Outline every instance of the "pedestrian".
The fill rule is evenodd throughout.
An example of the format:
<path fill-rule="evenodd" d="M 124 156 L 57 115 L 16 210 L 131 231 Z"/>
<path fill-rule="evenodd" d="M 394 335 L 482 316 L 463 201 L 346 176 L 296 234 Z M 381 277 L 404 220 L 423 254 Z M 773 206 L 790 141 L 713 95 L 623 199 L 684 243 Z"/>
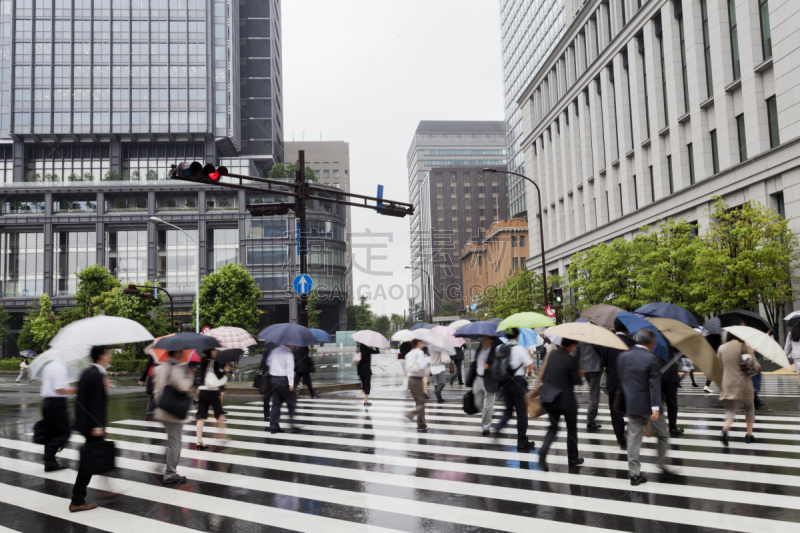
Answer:
<path fill-rule="evenodd" d="M 359 343 L 357 345 L 357 350 L 359 350 L 361 357 L 357 365 L 357 373 L 361 381 L 362 389 L 364 393 L 364 406 L 369 406 L 373 405 L 369 401 L 369 395 L 371 391 L 371 378 L 372 374 L 371 367 L 371 358 L 372 354 L 379 353 L 379 350 L 367 346 Z"/>
<path fill-rule="evenodd" d="M 481 423 L 483 436 L 489 436 L 498 384 L 486 374 L 489 358 L 494 356 L 495 351 L 501 344 L 498 338 L 484 335 L 481 338 L 479 347 L 476 356 L 471 365 L 468 375 L 467 382 L 472 382 L 475 408 L 482 411 Z"/>
<path fill-rule="evenodd" d="M 752 433 L 755 419 L 755 409 L 753 383 L 748 373 L 758 368 L 758 363 L 743 342 L 731 333 L 727 333 L 726 338 L 727 342 L 719 348 L 718 355 L 722 369 L 722 391 L 719 399 L 725 401 L 727 408 L 726 417 L 720 437 L 722 444 L 728 447 L 729 441 L 729 431 L 739 408 L 739 401 L 744 406 L 747 431 L 745 437 L 745 443 L 752 443 L 757 442 Z"/>
<path fill-rule="evenodd" d="M 453 375 L 450 380 L 450 385 L 452 386 L 457 377 L 459 385 L 463 385 L 462 369 L 463 361 L 465 356 L 464 353 L 463 346 L 459 346 L 455 348 L 455 354 L 451 358 L 452 361 L 455 368 L 455 371 Z"/>
<path fill-rule="evenodd" d="M 677 362 L 671 362 L 672 358 L 677 354 L 677 350 L 671 347 L 669 351 L 670 357 L 670 361 L 662 362 L 661 381 L 662 379 L 661 390 L 666 406 L 668 418 L 668 425 L 670 436 L 674 438 L 681 437 L 684 433 L 683 429 L 677 427 L 678 405 L 678 389 L 680 385 L 680 376 L 678 370 Z"/>
<path fill-rule="evenodd" d="M 410 342 L 402 342 L 400 345 L 399 350 L 398 359 L 403 360 L 404 360 L 409 351 L 412 349 L 411 344 Z"/>
<path fill-rule="evenodd" d="M 270 418 L 270 401 L 272 393 L 270 383 L 271 379 L 269 372 L 268 357 L 271 352 L 277 345 L 271 342 L 267 342 L 264 347 L 262 355 L 262 360 L 260 365 L 259 374 L 261 377 L 259 391 L 262 397 L 264 422 L 269 422 Z"/>
<path fill-rule="evenodd" d="M 275 434 L 285 432 L 280 426 L 281 405 L 286 402 L 291 422 L 291 427 L 293 431 L 297 430 L 294 419 L 296 406 L 296 396 L 294 390 L 294 356 L 292 352 L 293 346 L 285 345 L 279 345 L 270 352 L 268 359 L 270 378 L 270 386 L 272 393 L 272 404 L 270 412 L 270 433 Z"/>
<path fill-rule="evenodd" d="M 408 387 L 415 402 L 415 409 L 404 414 L 411 422 L 416 416 L 417 424 L 417 431 L 422 432 L 427 431 L 427 426 L 425 418 L 425 402 L 426 398 L 423 387 L 423 378 L 429 374 L 430 357 L 423 352 L 424 342 L 417 339 L 411 341 L 412 348 L 405 357 L 405 368 L 408 379 Z"/>
<path fill-rule="evenodd" d="M 104 346 L 95 346 L 91 348 L 90 355 L 93 364 L 83 372 L 77 386 L 75 406 L 75 421 L 74 428 L 83 435 L 87 443 L 102 442 L 104 438 L 107 419 L 107 389 L 110 385 L 107 376 L 106 369 L 111 362 L 112 356 L 111 350 Z M 86 511 L 96 508 L 99 504 L 86 502 L 87 488 L 92 478 L 91 474 L 86 474 L 79 464 L 77 477 L 73 488 L 69 511 L 74 512 Z"/>
<path fill-rule="evenodd" d="M 177 466 L 180 459 L 182 444 L 182 433 L 185 420 L 169 413 L 157 406 L 154 413 L 154 419 L 161 422 L 165 429 L 167 440 L 165 463 L 165 471 L 162 482 L 166 485 L 177 485 L 186 481 L 186 477 L 177 474 Z M 170 386 L 179 393 L 187 393 L 194 392 L 194 376 L 184 367 L 180 363 L 180 359 L 183 355 L 183 351 L 171 351 L 166 361 L 156 367 L 153 373 L 154 383 L 154 394 L 157 405 L 160 401 L 166 387 Z"/>
<path fill-rule="evenodd" d="M 213 349 L 206 352 L 200 371 L 195 374 L 195 384 L 199 384 L 198 405 L 196 415 L 196 448 L 201 451 L 209 448 L 203 442 L 203 430 L 209 407 L 213 408 L 214 415 L 217 420 L 217 426 L 224 434 L 225 426 L 225 416 L 222 409 L 220 388 L 224 386 L 228 380 L 229 365 L 222 366 L 215 359 L 217 350 Z"/>
<path fill-rule="evenodd" d="M 610 415 L 613 430 L 616 438 L 621 450 L 627 450 L 627 437 L 625 433 L 625 426 L 624 413 L 618 412 L 614 407 L 614 399 L 617 391 L 621 390 L 619 378 L 619 370 L 618 363 L 619 355 L 625 351 L 616 348 L 602 347 L 600 351 L 607 377 L 607 392 L 609 401 Z M 628 348 L 632 348 L 635 344 L 624 324 L 616 317 L 614 323 L 615 332 L 617 336 Z"/>
<path fill-rule="evenodd" d="M 30 361 L 29 357 L 23 357 L 20 363 L 20 373 L 16 379 L 16 383 L 20 383 L 23 378 L 27 379 L 27 382 L 30 383 L 31 381 L 28 370 Z"/>
<path fill-rule="evenodd" d="M 751 380 L 753 385 L 753 391 L 754 405 L 756 409 L 759 409 L 767 403 L 760 399 L 759 394 L 761 392 L 762 378 L 763 378 L 762 373 L 760 369 L 760 363 L 758 366 L 759 370 L 755 374 L 751 376 Z M 754 360 L 761 355 L 757 352 L 753 354 Z"/>
<path fill-rule="evenodd" d="M 428 372 L 423 379 L 423 394 L 426 400 L 430 399 L 429 398 L 427 391 L 428 390 L 430 373 Z M 422 349 L 423 353 L 427 356 L 430 356 L 428 346 L 424 346 Z"/>
<path fill-rule="evenodd" d="M 582 383 L 579 371 L 580 357 L 572 356 L 571 352 L 575 346 L 576 342 L 569 339 L 563 339 L 560 347 L 554 350 L 547 356 L 540 372 L 538 394 L 534 391 L 534 396 L 538 395 L 539 399 L 549 416 L 550 425 L 539 453 L 539 466 L 544 472 L 549 470 L 546 459 L 549 449 L 557 434 L 560 417 L 564 417 L 567 429 L 567 449 L 568 465 L 573 467 L 581 465 L 585 459 L 578 457 L 578 444 L 577 427 L 578 407 L 574 392 L 574 387 Z"/>
<path fill-rule="evenodd" d="M 444 403 L 444 400 L 441 394 L 446 384 L 446 368 L 444 361 L 445 353 L 439 350 L 430 350 L 430 371 L 434 381 L 434 392 L 437 399 L 437 403 Z"/>
<path fill-rule="evenodd" d="M 692 361 L 684 355 L 683 355 L 680 361 L 683 367 L 684 371 L 688 371 L 689 376 L 693 387 L 700 387 L 696 382 L 694 374 L 695 367 Z"/>
<path fill-rule="evenodd" d="M 147 421 L 153 420 L 153 417 L 156 406 L 156 404 L 153 393 L 153 384 L 152 373 L 155 365 L 153 357 L 148 357 L 148 360 L 138 383 L 139 387 L 146 384 L 146 389 L 145 391 L 148 396 L 148 403 L 146 408 L 145 419 Z"/>
<path fill-rule="evenodd" d="M 655 332 L 646 328 L 637 331 L 634 337 L 636 345 L 618 357 L 619 382 L 624 392 L 628 419 L 628 431 L 627 448 L 630 482 L 634 487 L 648 481 L 641 473 L 639 460 L 641 443 L 647 424 L 650 423 L 658 440 L 658 454 L 656 464 L 664 474 L 669 475 L 673 473 L 666 464 L 669 445 L 669 437 L 664 419 L 661 415 L 661 367 L 660 358 L 653 353 L 656 342 Z"/>
<path fill-rule="evenodd" d="M 597 411 L 598 412 L 601 383 L 603 372 L 603 365 L 598 346 L 584 342 L 578 342 L 578 348 L 580 369 L 586 379 L 589 386 L 589 393 L 586 418 L 586 428 L 589 433 L 597 432 L 602 426 L 596 422 Z"/>
<path fill-rule="evenodd" d="M 517 419 L 517 449 L 528 450 L 534 448 L 534 443 L 527 438 L 528 420 L 525 396 L 527 392 L 527 382 L 525 378 L 525 369 L 533 365 L 533 361 L 525 348 L 517 344 L 519 332 L 518 328 L 512 328 L 506 331 L 509 341 L 510 351 L 506 365 L 506 369 L 510 379 L 500 384 L 505 404 L 505 409 L 500 421 L 494 425 L 496 438 L 506 425 L 515 410 Z M 496 352 L 494 358 L 498 358 Z M 493 364 L 490 360 L 489 365 Z"/>
<path fill-rule="evenodd" d="M 795 372 L 798 374 L 798 386 L 800 386 L 800 319 L 794 325 L 786 340 L 785 348 L 785 352 L 788 358 L 794 361 Z"/>
<path fill-rule="evenodd" d="M 292 350 L 294 355 L 295 365 L 295 371 L 296 375 L 295 382 L 299 384 L 302 380 L 308 390 L 311 398 L 315 398 L 319 393 L 314 390 L 311 378 L 311 374 L 314 370 L 314 364 L 313 359 L 310 354 L 310 349 L 306 346 L 297 346 Z"/>
<path fill-rule="evenodd" d="M 70 386 L 69 374 L 66 366 L 60 360 L 53 360 L 45 365 L 42 369 L 42 383 L 40 391 L 40 395 L 44 398 L 42 408 L 43 419 L 46 426 L 47 442 L 44 447 L 44 468 L 46 473 L 68 468 L 56 461 L 56 453 L 60 451 L 69 439 L 71 431 L 69 417 L 67 409 L 67 398 L 76 393 L 76 388 Z"/>

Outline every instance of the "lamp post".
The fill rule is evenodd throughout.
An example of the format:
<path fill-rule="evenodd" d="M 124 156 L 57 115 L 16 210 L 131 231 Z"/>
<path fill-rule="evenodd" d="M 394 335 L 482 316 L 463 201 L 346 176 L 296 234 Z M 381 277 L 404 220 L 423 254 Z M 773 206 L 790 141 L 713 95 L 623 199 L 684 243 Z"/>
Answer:
<path fill-rule="evenodd" d="M 491 168 L 484 168 L 483 172 L 499 173 L 503 173 L 517 176 L 528 181 L 536 188 L 538 200 L 541 249 L 542 265 L 543 287 L 544 304 L 546 308 L 548 304 L 547 276 L 545 254 L 545 248 L 543 226 L 543 216 L 541 196 L 541 192 L 539 186 L 531 179 L 519 173 Z"/>
<path fill-rule="evenodd" d="M 153 216 L 148 219 L 155 224 L 162 224 L 173 228 L 184 233 L 196 246 L 196 322 L 196 332 L 200 334 L 200 296 L 199 292 L 200 276 L 199 268 L 200 258 L 200 253 L 199 242 L 195 239 L 185 230 L 175 225 L 162 220 L 162 219 Z"/>
<path fill-rule="evenodd" d="M 423 280 L 424 291 L 423 294 L 423 304 L 425 307 L 424 318 L 427 314 L 432 322 L 432 310 L 426 303 L 424 298 L 425 294 L 430 294 L 431 291 L 428 290 L 431 283 L 432 278 L 426 270 L 420 266 L 415 267 L 407 266 L 406 265 L 405 269 L 415 270 L 419 270 L 428 277 L 428 284 Z M 431 308 L 432 306 L 432 297 L 431 299 Z"/>

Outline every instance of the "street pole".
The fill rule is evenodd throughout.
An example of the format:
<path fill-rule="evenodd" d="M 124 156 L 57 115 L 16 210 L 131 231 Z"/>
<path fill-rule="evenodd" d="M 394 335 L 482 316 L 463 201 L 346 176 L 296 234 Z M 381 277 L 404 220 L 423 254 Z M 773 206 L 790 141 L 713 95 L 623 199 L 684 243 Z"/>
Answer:
<path fill-rule="evenodd" d="M 149 221 L 159 224 L 164 224 L 184 233 L 196 246 L 196 285 L 195 289 L 196 297 L 196 332 L 200 334 L 200 296 L 199 292 L 200 278 L 199 266 L 200 258 L 199 240 L 194 239 L 187 231 L 173 224 L 167 222 L 157 217 L 150 217 Z"/>
<path fill-rule="evenodd" d="M 541 196 L 541 192 L 539 187 L 533 180 L 528 177 L 518 173 L 490 168 L 484 168 L 483 172 L 503 173 L 517 176 L 528 181 L 536 188 L 538 199 L 541 250 L 542 264 L 543 288 L 544 304 L 545 308 L 549 305 L 548 300 L 547 275 L 545 253 L 545 247 L 543 227 L 543 216 Z"/>
<path fill-rule="evenodd" d="M 296 197 L 296 215 L 299 222 L 300 270 L 300 275 L 306 275 L 308 271 L 307 258 L 307 222 L 306 211 L 307 207 L 306 202 L 309 194 L 309 190 L 306 183 L 305 168 L 305 157 L 304 150 L 298 151 L 298 157 L 296 181 L 298 185 L 298 193 Z M 301 326 L 308 327 L 308 292 L 300 295 L 300 312 L 299 321 Z"/>
<path fill-rule="evenodd" d="M 151 287 L 142 285 L 129 284 L 122 292 L 126 294 L 136 295 L 138 296 L 142 294 L 140 289 L 144 289 L 147 291 L 157 291 L 159 290 L 165 293 L 169 300 L 170 304 L 170 319 L 171 323 L 170 330 L 173 334 L 175 332 L 174 309 L 174 304 L 172 295 L 166 290 L 160 287 L 156 286 Z M 158 293 L 154 292 L 154 296 Z"/>

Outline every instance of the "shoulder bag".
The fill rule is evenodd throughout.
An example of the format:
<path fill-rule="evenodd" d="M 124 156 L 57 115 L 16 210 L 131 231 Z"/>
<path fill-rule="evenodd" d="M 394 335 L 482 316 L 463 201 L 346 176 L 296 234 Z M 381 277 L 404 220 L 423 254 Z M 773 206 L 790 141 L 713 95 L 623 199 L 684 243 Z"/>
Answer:
<path fill-rule="evenodd" d="M 475 400 L 473 391 L 469 390 L 463 397 L 463 411 L 468 415 L 473 415 L 479 412 L 475 405 Z"/>
<path fill-rule="evenodd" d="M 358 350 L 357 349 L 352 359 L 351 364 L 353 366 L 358 366 L 358 365 L 361 361 L 362 356 L 360 351 Z"/>
<path fill-rule="evenodd" d="M 171 415 L 182 420 L 185 419 L 193 402 L 193 398 L 189 395 L 179 391 L 169 384 L 169 380 L 172 371 L 175 365 L 171 365 L 167 380 L 167 384 L 163 389 L 161 396 L 156 406 Z"/>
<path fill-rule="evenodd" d="M 528 415 L 529 418 L 537 418 L 545 414 L 546 412 L 538 397 L 540 395 L 547 363 L 550 355 L 548 354 L 545 358 L 539 376 L 539 382 L 536 388 L 530 392 L 526 394 L 526 400 Z"/>
<path fill-rule="evenodd" d="M 430 364 L 424 368 L 420 369 L 415 358 L 414 362 L 408 369 L 409 373 L 415 374 L 415 375 L 423 377 L 428 377 L 431 375 L 430 368 Z"/>
<path fill-rule="evenodd" d="M 79 473 L 85 475 L 100 475 L 105 474 L 114 469 L 115 463 L 115 446 L 113 441 L 107 440 L 98 440 L 85 443 L 80 450 L 80 456 Z"/>

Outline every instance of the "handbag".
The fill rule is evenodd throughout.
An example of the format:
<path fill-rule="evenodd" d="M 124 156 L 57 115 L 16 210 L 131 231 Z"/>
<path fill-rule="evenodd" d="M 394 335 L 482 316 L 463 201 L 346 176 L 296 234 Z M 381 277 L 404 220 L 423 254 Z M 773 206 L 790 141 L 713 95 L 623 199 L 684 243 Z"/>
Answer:
<path fill-rule="evenodd" d="M 418 376 L 425 377 L 429 377 L 431 374 L 430 370 L 430 366 L 426 366 L 425 368 L 421 369 L 417 366 L 416 362 L 409 367 L 409 372 Z"/>
<path fill-rule="evenodd" d="M 545 414 L 546 410 L 538 398 L 540 394 L 543 383 L 543 378 L 546 370 L 546 366 L 549 358 L 549 353 L 545 358 L 538 379 L 539 383 L 536 388 L 525 395 L 528 417 L 531 418 L 537 418 Z"/>
<path fill-rule="evenodd" d="M 362 358 L 360 351 L 356 351 L 352 359 L 351 364 L 353 366 L 358 366 L 358 365 L 361 361 L 361 356 Z"/>
<path fill-rule="evenodd" d="M 441 354 L 441 364 L 444 365 L 449 365 L 451 362 L 451 358 L 449 354 L 445 352 Z"/>
<path fill-rule="evenodd" d="M 259 391 L 262 397 L 269 396 L 271 393 L 270 378 L 268 374 L 265 374 L 260 377 L 262 378 L 259 385 Z"/>
<path fill-rule="evenodd" d="M 46 422 L 42 419 L 35 423 L 33 430 L 33 443 L 42 445 L 46 445 L 49 441 L 49 436 Z"/>
<path fill-rule="evenodd" d="M 172 386 L 167 384 L 163 389 L 160 399 L 157 403 L 157 407 L 171 415 L 182 420 L 186 418 L 189 410 L 193 403 L 193 399 L 191 396 L 179 391 Z M 172 368 L 176 365 L 171 365 L 169 376 L 170 376 L 171 376 Z M 168 376 L 167 383 L 169 383 L 169 378 Z"/>
<path fill-rule="evenodd" d="M 254 380 L 252 387 L 260 390 L 261 388 L 261 384 L 263 377 L 261 374 L 256 374 Z"/>
<path fill-rule="evenodd" d="M 107 440 L 97 440 L 99 441 L 88 442 L 81 447 L 80 452 L 80 460 L 79 473 L 85 475 L 102 475 L 114 469 L 115 463 L 115 446 L 113 441 Z"/>
<path fill-rule="evenodd" d="M 463 397 L 463 411 L 468 415 L 473 415 L 479 412 L 475 405 L 475 400 L 473 391 L 469 390 Z"/>

